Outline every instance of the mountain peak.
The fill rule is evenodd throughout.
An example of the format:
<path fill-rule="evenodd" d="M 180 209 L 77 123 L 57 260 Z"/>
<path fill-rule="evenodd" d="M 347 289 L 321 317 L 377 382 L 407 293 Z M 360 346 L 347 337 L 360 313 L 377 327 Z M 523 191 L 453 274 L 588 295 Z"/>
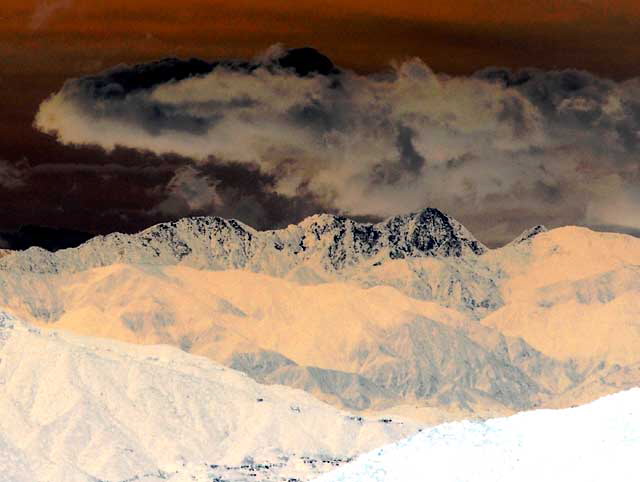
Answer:
<path fill-rule="evenodd" d="M 486 247 L 474 238 L 472 234 L 460 223 L 436 208 L 428 208 L 406 215 L 401 215 L 390 218 L 383 223 L 390 232 L 390 245 L 396 247 L 393 251 L 392 257 L 403 257 L 415 255 L 416 251 L 427 255 L 452 256 L 463 256 L 469 254 L 480 255 L 487 251 Z"/>

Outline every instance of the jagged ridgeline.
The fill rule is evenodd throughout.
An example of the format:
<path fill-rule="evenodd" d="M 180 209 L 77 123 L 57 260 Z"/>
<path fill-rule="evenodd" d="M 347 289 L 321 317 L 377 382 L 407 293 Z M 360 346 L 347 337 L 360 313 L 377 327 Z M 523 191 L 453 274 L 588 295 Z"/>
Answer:
<path fill-rule="evenodd" d="M 421 212 L 409 215 L 393 217 L 379 224 L 359 223 L 345 217 L 325 214 L 310 217 L 298 224 L 284 229 L 260 232 L 236 220 L 228 220 L 217 217 L 203 217 L 185 218 L 175 222 L 159 224 L 134 235 L 116 233 L 94 238 L 76 249 L 69 249 L 51 253 L 41 249 L 33 248 L 2 262 L 2 268 L 44 273 L 75 272 L 94 267 L 105 266 L 120 262 L 168 265 L 180 263 L 197 268 L 210 269 L 230 269 L 243 268 L 280 276 L 307 262 L 316 261 L 324 271 L 337 272 L 368 262 L 375 263 L 390 259 L 430 256 L 461 256 L 484 253 L 487 249 L 460 223 L 436 209 L 426 209 Z"/>
<path fill-rule="evenodd" d="M 211 217 L 189 218 L 157 225 L 135 235 L 113 234 L 92 239 L 78 248 L 49 252 L 35 248 L 1 257 L 0 302 L 32 322 L 88 334 L 147 344 L 170 344 L 241 370 L 260 382 L 301 388 L 326 401 L 354 410 L 390 409 L 418 416 L 424 408 L 495 414 L 553 404 L 571 404 L 576 397 L 584 401 L 640 380 L 632 368 L 640 362 L 640 337 L 633 325 L 640 316 L 637 298 L 640 288 L 640 241 L 629 236 L 598 233 L 582 228 L 569 227 L 549 231 L 540 226 L 528 230 L 504 248 L 489 250 L 456 220 L 435 209 L 394 217 L 376 224 L 359 223 L 341 216 L 317 215 L 281 230 L 259 232 L 237 221 Z M 598 336 L 575 337 L 583 329 Z"/>

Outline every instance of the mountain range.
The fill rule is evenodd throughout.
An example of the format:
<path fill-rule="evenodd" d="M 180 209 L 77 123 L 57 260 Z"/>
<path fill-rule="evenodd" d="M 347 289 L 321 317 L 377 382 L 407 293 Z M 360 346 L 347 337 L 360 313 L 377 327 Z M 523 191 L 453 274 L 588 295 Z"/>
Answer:
<path fill-rule="evenodd" d="M 640 239 L 621 234 L 599 233 L 580 227 L 531 228 L 505 247 L 488 250 L 460 223 L 434 208 L 420 212 L 391 218 L 376 224 L 359 223 L 342 216 L 316 215 L 281 230 L 257 231 L 241 222 L 212 217 L 189 218 L 154 226 L 135 235 L 115 234 L 93 238 L 77 248 L 49 252 L 36 247 L 0 257 L 0 304 L 33 324 L 142 344 L 169 344 L 244 372 L 260 383 L 286 385 L 302 389 L 341 408 L 372 413 L 394 413 L 428 422 L 501 414 L 545 406 L 569 406 L 640 383 Z"/>

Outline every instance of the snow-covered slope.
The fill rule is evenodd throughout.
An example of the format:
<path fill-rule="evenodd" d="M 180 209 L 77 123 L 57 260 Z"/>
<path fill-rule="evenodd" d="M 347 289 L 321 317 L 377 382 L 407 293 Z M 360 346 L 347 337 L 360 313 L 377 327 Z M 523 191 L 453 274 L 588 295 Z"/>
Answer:
<path fill-rule="evenodd" d="M 483 262 L 492 265 L 501 278 L 499 283 L 503 305 L 482 319 L 484 325 L 494 327 L 508 335 L 521 337 L 545 354 L 564 360 L 594 360 L 612 363 L 632 364 L 640 360 L 640 239 L 625 235 L 593 232 L 585 228 L 565 227 L 538 234 L 529 241 L 495 250 L 483 256 Z"/>
<path fill-rule="evenodd" d="M 305 393 L 288 387 L 259 385 L 245 375 L 170 347 L 132 345 L 34 328 L 0 310 L 0 480 L 15 482 L 61 481 L 186 480 L 304 480 L 343 462 L 358 453 L 409 435 L 418 429 L 410 423 L 356 418 L 322 403 Z"/>
<path fill-rule="evenodd" d="M 551 481 L 574 482 L 626 482 L 638 480 L 637 456 L 640 451 L 640 387 L 606 397 L 581 407 L 558 410 L 542 410 L 523 413 L 506 418 L 494 419 L 483 422 L 455 422 L 428 429 L 407 439 L 361 456 L 354 461 L 318 478 L 316 482 L 421 482 L 431 480 L 439 482 L 530 482 Z"/>

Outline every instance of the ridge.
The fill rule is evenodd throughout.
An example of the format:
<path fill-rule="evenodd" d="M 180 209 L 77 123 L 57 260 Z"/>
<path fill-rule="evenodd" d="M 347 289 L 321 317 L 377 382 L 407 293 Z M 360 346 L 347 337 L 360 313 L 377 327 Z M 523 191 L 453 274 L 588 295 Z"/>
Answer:
<path fill-rule="evenodd" d="M 421 211 L 391 217 L 378 223 L 360 223 L 346 217 L 329 214 L 316 214 L 283 229 L 259 231 L 237 220 L 218 217 L 190 217 L 170 222 L 157 224 L 135 234 L 114 233 L 93 238 L 76 248 L 61 250 L 54 253 L 32 248 L 0 260 L 0 269 L 45 273 L 74 272 L 120 262 L 162 265 L 184 264 L 201 269 L 221 270 L 228 269 L 245 269 L 281 276 L 304 264 L 310 264 L 324 272 L 339 272 L 365 262 L 421 257 L 461 257 L 481 255 L 488 250 L 459 222 L 435 208 L 427 208 Z"/>

